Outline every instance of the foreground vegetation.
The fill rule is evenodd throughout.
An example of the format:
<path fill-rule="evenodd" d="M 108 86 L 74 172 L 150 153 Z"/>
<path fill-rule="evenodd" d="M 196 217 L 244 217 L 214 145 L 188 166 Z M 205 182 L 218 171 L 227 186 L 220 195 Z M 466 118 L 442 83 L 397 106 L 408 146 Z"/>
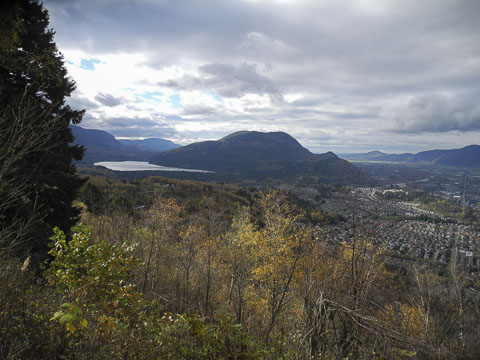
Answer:
<path fill-rule="evenodd" d="M 83 148 L 70 145 L 73 139 L 69 125 L 80 123 L 83 112 L 73 110 L 64 102 L 74 88 L 53 40 L 54 31 L 48 28 L 48 14 L 39 2 L 32 0 L 7 0 L 1 4 L 0 61 L 0 269 L 0 359 L 328 359 L 477 358 L 480 346 L 476 340 L 480 324 L 478 294 L 464 276 L 453 266 L 443 278 L 427 267 L 403 270 L 387 265 L 383 249 L 372 246 L 371 239 L 356 238 L 350 243 L 326 244 L 320 231 L 313 232 L 311 224 L 338 221 L 336 214 L 319 213 L 287 192 L 250 189 L 228 184 L 212 184 L 157 178 L 119 182 L 99 177 L 88 180 L 79 178 L 71 161 L 82 157 Z"/>
<path fill-rule="evenodd" d="M 204 359 L 351 358 L 401 359 L 406 358 L 476 358 L 479 348 L 475 340 L 479 325 L 478 296 L 469 290 L 469 282 L 453 267 L 446 276 L 440 277 L 427 267 L 402 270 L 386 264 L 383 249 L 373 247 L 368 239 L 358 239 L 352 244 L 327 245 L 320 234 L 314 237 L 311 230 L 308 207 L 286 192 L 275 191 L 261 192 L 232 185 L 216 185 L 158 178 L 151 178 L 132 183 L 115 182 L 97 178 L 83 186 L 78 205 L 83 208 L 82 224 L 72 229 L 71 240 L 59 229 L 55 229 L 50 244 L 50 259 L 40 273 L 27 261 L 2 259 L 0 285 L 0 357 L 7 359 L 101 359 L 122 358 L 145 359 Z"/>

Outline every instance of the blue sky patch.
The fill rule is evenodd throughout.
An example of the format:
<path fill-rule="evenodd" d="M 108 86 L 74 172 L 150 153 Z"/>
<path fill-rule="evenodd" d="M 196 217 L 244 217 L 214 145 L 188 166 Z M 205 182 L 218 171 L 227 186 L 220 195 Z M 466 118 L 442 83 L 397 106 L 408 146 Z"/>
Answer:
<path fill-rule="evenodd" d="M 211 92 L 208 92 L 209 95 L 213 97 L 213 98 L 219 102 L 223 103 L 223 100 L 221 96 L 220 96 L 215 92 L 209 91 Z"/>
<path fill-rule="evenodd" d="M 148 100 L 160 102 L 161 100 L 157 98 L 164 95 L 163 94 L 163 93 L 159 91 L 148 91 L 146 92 L 135 94 L 137 96 L 145 99 Z"/>
<path fill-rule="evenodd" d="M 176 109 L 178 109 L 182 107 L 179 95 L 172 95 L 171 97 L 170 95 L 167 101 L 170 103 L 170 107 Z"/>
<path fill-rule="evenodd" d="M 101 61 L 97 59 L 91 58 L 89 59 L 82 59 L 81 62 L 80 66 L 81 68 L 86 70 L 93 71 L 95 70 L 95 64 L 101 63 Z"/>

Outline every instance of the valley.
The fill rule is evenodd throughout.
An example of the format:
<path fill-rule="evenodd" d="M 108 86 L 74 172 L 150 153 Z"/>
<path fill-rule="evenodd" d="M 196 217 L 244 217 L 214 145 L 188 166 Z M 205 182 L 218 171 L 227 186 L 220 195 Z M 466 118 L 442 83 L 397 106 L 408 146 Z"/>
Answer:
<path fill-rule="evenodd" d="M 0 360 L 200 359 L 205 360 L 331 360 L 479 359 L 480 350 L 480 139 L 479 1 L 383 1 L 117 1 L 6 0 L 0 4 Z"/>
<path fill-rule="evenodd" d="M 238 132 L 219 140 L 193 144 L 157 154 L 152 158 L 152 163 L 131 162 L 135 167 L 118 167 L 105 166 L 111 170 L 79 166 L 80 172 L 93 175 L 106 175 L 113 179 L 126 179 L 133 181 L 154 175 L 187 180 L 214 182 L 230 182 L 245 186 L 257 186 L 261 188 L 279 188 L 292 192 L 310 204 L 321 220 L 313 226 L 318 239 L 330 243 L 352 242 L 358 237 L 368 239 L 387 250 L 390 257 L 411 264 L 428 262 L 445 272 L 445 267 L 452 262 L 461 266 L 472 276 L 480 270 L 480 170 L 427 164 L 353 160 L 352 165 L 330 153 L 319 155 L 312 154 L 287 134 L 277 133 Z M 335 165 L 322 165 L 319 172 L 314 164 L 323 162 Z M 324 219 L 336 219 L 333 223 Z"/>
<path fill-rule="evenodd" d="M 477 280 L 480 269 L 480 170 L 447 167 L 403 164 L 360 162 L 354 164 L 366 171 L 378 184 L 373 187 L 342 187 L 321 194 L 313 189 L 306 188 L 293 190 L 302 198 L 313 202 L 318 210 L 324 214 L 339 214 L 343 220 L 332 224 L 322 224 L 319 228 L 317 236 L 327 242 L 353 242 L 357 238 L 371 239 L 377 246 L 384 247 L 392 258 L 403 261 L 403 266 L 428 262 L 444 273 L 448 264 L 456 264 L 462 267 L 471 278 Z"/>
<path fill-rule="evenodd" d="M 258 186 L 262 188 L 279 188 L 292 192 L 311 205 L 320 220 L 312 225 L 318 240 L 334 244 L 343 242 L 351 243 L 359 237 L 373 241 L 376 245 L 385 248 L 391 258 L 409 265 L 428 262 L 444 272 L 448 264 L 456 263 L 473 277 L 480 269 L 480 170 L 420 163 L 352 160 L 352 165 L 330 153 L 319 155 L 313 154 L 299 144 L 295 139 L 284 133 L 237 132 L 219 140 L 193 144 L 156 154 L 151 158 L 151 162 L 95 163 L 106 166 L 110 170 L 80 166 L 80 172 L 93 175 L 106 175 L 113 179 L 127 179 L 133 182 L 152 175 L 196 181 L 219 182 L 230 182 L 245 186 Z M 382 153 L 370 153 L 370 157 L 383 157 Z M 317 164 L 322 164 L 317 171 Z"/>

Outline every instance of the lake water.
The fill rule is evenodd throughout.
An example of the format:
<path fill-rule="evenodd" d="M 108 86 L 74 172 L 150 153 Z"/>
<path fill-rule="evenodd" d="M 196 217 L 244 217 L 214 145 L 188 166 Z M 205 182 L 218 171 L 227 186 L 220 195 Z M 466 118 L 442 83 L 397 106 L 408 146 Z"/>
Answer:
<path fill-rule="evenodd" d="M 116 171 L 181 171 L 186 172 L 207 173 L 211 173 L 211 171 L 192 169 L 187 169 L 171 167 L 162 166 L 151 164 L 147 162 L 137 161 L 105 161 L 94 163 L 94 165 L 98 166 L 102 166 L 108 169 Z"/>

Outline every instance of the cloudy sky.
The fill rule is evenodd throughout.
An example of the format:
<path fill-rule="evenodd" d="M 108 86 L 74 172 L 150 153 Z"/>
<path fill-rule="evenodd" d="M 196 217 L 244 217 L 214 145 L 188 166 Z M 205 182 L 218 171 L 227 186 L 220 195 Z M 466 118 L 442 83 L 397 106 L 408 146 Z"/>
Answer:
<path fill-rule="evenodd" d="M 331 0 L 50 0 L 44 3 L 50 14 L 50 24 L 56 32 L 55 40 L 66 61 L 67 70 L 78 86 L 70 101 L 72 106 L 88 110 L 81 126 L 105 130 L 120 138 L 163 137 L 181 144 L 219 138 L 238 130 L 285 131 L 298 139 L 300 143 L 314 152 L 334 151 L 340 153 L 382 150 L 387 152 L 418 151 L 435 148 L 454 148 L 480 142 L 480 0 Z"/>

